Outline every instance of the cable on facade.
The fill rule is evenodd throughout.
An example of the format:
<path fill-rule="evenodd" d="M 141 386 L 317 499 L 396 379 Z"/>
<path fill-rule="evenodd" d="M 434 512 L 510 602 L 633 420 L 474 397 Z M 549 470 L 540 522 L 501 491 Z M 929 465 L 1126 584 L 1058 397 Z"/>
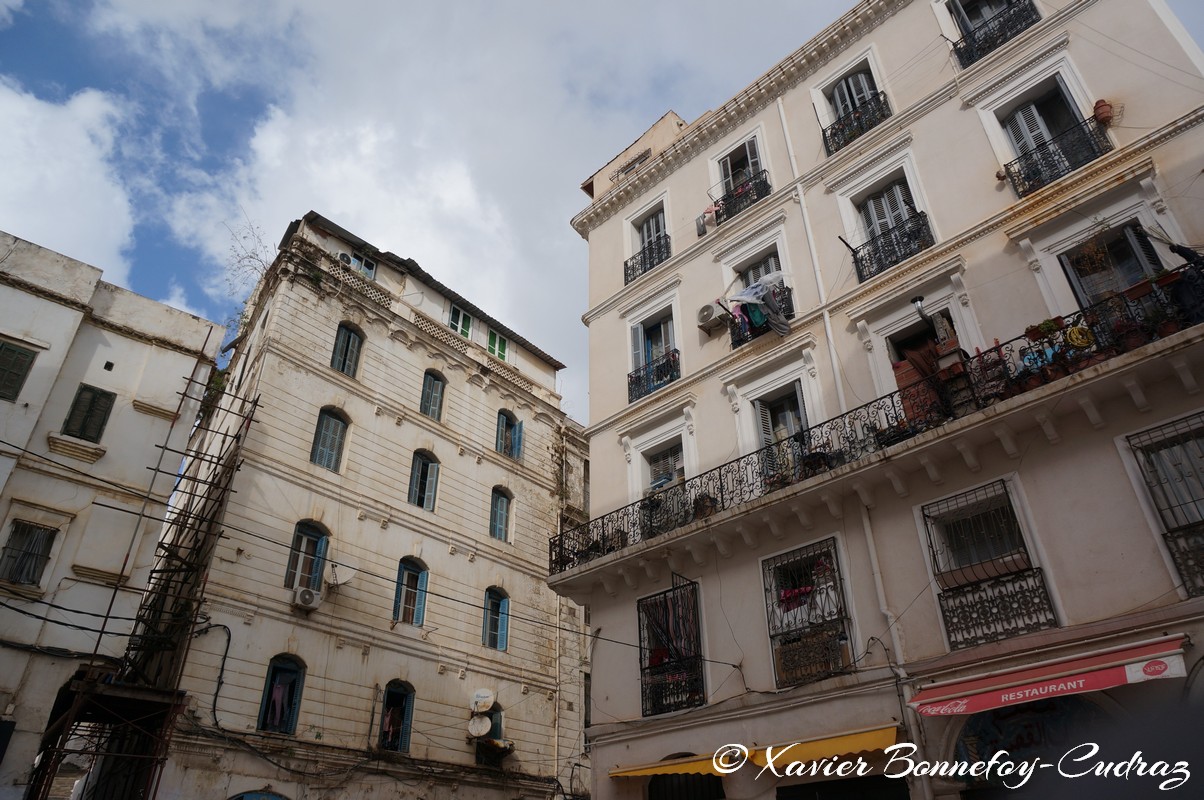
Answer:
<path fill-rule="evenodd" d="M 0 607 L 6 608 L 24 616 L 52 624 L 58 625 L 85 632 L 107 635 L 118 636 L 128 636 L 128 633 L 116 631 L 103 631 L 99 629 L 87 627 L 48 617 L 35 614 L 0 601 Z"/>

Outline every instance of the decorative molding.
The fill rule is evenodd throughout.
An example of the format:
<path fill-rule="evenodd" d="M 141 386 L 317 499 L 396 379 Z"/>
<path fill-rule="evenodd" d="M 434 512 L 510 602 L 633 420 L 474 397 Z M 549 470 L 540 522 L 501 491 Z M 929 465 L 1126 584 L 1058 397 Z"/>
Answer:
<path fill-rule="evenodd" d="M 968 91 L 962 90 L 962 99 L 969 105 L 975 105 L 985 97 L 1033 68 L 1036 64 L 1061 50 L 1067 49 L 1069 42 L 1069 34 L 1064 32 L 1027 55 L 1023 60 L 1012 62 L 1006 71 L 994 75 L 991 79 Z M 959 89 L 970 81 L 960 81 Z M 998 64 L 998 60 L 993 59 L 993 64 Z"/>
<path fill-rule="evenodd" d="M 170 421 L 176 421 L 177 415 L 174 410 L 161 407 L 137 399 L 133 399 L 132 405 L 135 410 L 148 415 L 164 419 Z"/>
<path fill-rule="evenodd" d="M 869 330 L 867 321 L 863 318 L 855 321 L 857 336 L 865 351 L 872 352 L 874 348 L 871 334 Z"/>
<path fill-rule="evenodd" d="M 773 228 L 782 226 L 787 218 L 787 212 L 780 208 L 776 214 L 760 222 L 755 226 L 726 242 L 713 251 L 713 261 L 719 263 L 733 252 L 746 246 L 752 241 Z"/>
<path fill-rule="evenodd" d="M 959 275 L 965 271 L 966 265 L 965 259 L 959 252 L 943 260 L 929 263 L 925 269 L 917 268 L 909 269 L 891 282 L 894 284 L 889 292 L 877 292 L 857 303 L 844 305 L 845 314 L 852 320 L 862 319 L 873 316 L 887 306 L 894 307 L 912 295 L 922 286 L 944 278 L 951 281 L 953 275 Z M 964 283 L 960 288 L 965 291 Z M 958 284 L 954 284 L 955 292 Z"/>
<path fill-rule="evenodd" d="M 913 140 L 911 132 L 905 130 L 895 138 L 883 144 L 836 176 L 824 181 L 825 190 L 830 193 L 837 193 L 845 186 L 876 164 L 893 156 L 910 146 Z M 888 123 L 884 121 L 879 128 Z M 859 153 L 866 151 L 862 149 Z"/>
<path fill-rule="evenodd" d="M 88 582 L 97 583 L 108 586 L 117 586 L 124 585 L 128 580 L 130 576 L 114 572 L 73 564 L 71 568 L 74 574 L 81 579 Z"/>
<path fill-rule="evenodd" d="M 622 436 L 618 439 L 620 444 L 623 449 L 627 463 L 631 463 L 633 456 L 633 448 L 630 436 Z"/>
<path fill-rule="evenodd" d="M 732 413 L 738 413 L 740 408 L 738 392 L 736 385 L 728 383 L 723 386 L 722 390 L 729 401 Z"/>
<path fill-rule="evenodd" d="M 66 437 L 54 432 L 48 432 L 47 437 L 49 449 L 54 453 L 66 456 L 89 463 L 94 463 L 106 454 L 106 448 L 88 443 L 72 437 Z"/>

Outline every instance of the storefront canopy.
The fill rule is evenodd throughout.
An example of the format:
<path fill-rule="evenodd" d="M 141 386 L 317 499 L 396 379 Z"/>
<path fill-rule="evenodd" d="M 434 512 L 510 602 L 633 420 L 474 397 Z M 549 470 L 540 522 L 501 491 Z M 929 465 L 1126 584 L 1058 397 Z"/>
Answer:
<path fill-rule="evenodd" d="M 841 734 L 837 736 L 798 740 L 771 746 L 778 764 L 788 762 L 809 762 L 835 756 L 841 756 L 884 749 L 897 742 L 898 727 L 890 726 Z M 769 764 L 767 748 L 760 748 L 750 755 L 750 761 L 763 767 Z"/>
<path fill-rule="evenodd" d="M 1089 655 L 1051 660 L 1020 669 L 994 673 L 967 680 L 947 682 L 928 686 L 913 697 L 909 704 L 924 716 L 966 715 L 1040 699 L 1101 690 L 1161 678 L 1186 677 L 1182 648 L 1187 637 L 1178 634 L 1144 642 L 1097 651 Z"/>
<path fill-rule="evenodd" d="M 713 762 L 713 754 L 685 757 L 629 767 L 617 767 L 609 772 L 609 778 L 683 774 L 722 775 L 719 771 L 715 769 Z"/>

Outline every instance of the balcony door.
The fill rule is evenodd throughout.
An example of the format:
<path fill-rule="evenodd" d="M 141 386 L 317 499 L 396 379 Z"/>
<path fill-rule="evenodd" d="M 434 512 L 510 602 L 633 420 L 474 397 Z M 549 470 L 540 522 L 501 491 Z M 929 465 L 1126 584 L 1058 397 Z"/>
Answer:
<path fill-rule="evenodd" d="M 741 144 L 719 162 L 724 193 L 728 194 L 734 192 L 744 184 L 753 179 L 762 169 L 758 151 L 756 139 L 752 138 Z"/>
<path fill-rule="evenodd" d="M 1048 143 L 1058 135 L 1074 126 L 1078 121 L 1060 88 L 1056 88 L 1033 101 L 1024 103 L 1009 115 L 1004 121 L 1004 127 L 1017 156 L 1022 156 Z"/>
<path fill-rule="evenodd" d="M 662 207 L 646 218 L 639 226 L 640 245 L 640 249 L 643 250 L 653 244 L 662 236 L 666 233 L 664 211 Z"/>
<path fill-rule="evenodd" d="M 652 363 L 663 357 L 674 349 L 672 317 L 669 316 L 659 320 L 638 325 L 632 328 L 632 349 L 633 367 L 637 369 Z"/>
<path fill-rule="evenodd" d="M 899 180 L 881 191 L 866 197 L 859 208 L 867 231 L 867 239 L 875 238 L 908 220 L 916 211 L 910 190 L 905 180 Z"/>
<path fill-rule="evenodd" d="M 848 76 L 837 82 L 832 91 L 831 100 L 837 118 L 842 118 L 851 113 L 864 104 L 876 98 L 878 91 L 872 75 L 868 69 Z"/>
<path fill-rule="evenodd" d="M 950 0 L 948 5 L 952 15 L 957 22 L 962 31 L 963 35 L 971 35 L 976 29 L 1007 9 L 1010 4 L 1009 0 Z"/>

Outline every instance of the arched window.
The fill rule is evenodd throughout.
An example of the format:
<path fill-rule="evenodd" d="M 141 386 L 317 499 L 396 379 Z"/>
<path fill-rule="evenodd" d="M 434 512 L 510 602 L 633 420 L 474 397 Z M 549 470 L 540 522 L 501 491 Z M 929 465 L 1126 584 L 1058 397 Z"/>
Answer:
<path fill-rule="evenodd" d="M 348 421 L 342 413 L 332 408 L 325 408 L 320 411 L 311 453 L 311 462 L 330 470 L 338 472 L 348 425 Z"/>
<path fill-rule="evenodd" d="M 302 695 L 305 668 L 298 658 L 291 655 L 281 654 L 272 658 L 269 664 L 257 727 L 258 730 L 288 734 L 294 734 L 296 730 L 299 707 Z"/>
<path fill-rule="evenodd" d="M 512 498 L 506 490 L 500 487 L 496 487 L 492 490 L 490 521 L 490 534 L 492 538 L 502 541 L 508 541 L 511 511 Z"/>
<path fill-rule="evenodd" d="M 521 459 L 522 449 L 522 425 L 511 412 L 504 409 L 498 412 L 495 450 L 513 459 Z"/>
<path fill-rule="evenodd" d="M 406 556 L 399 563 L 393 615 L 393 621 L 419 626 L 423 625 L 427 588 L 428 570 L 419 560 Z"/>
<path fill-rule="evenodd" d="M 325 530 L 313 522 L 305 521 L 297 523 L 283 586 L 290 589 L 304 587 L 320 591 L 329 536 Z"/>
<path fill-rule="evenodd" d="M 428 370 L 424 375 L 420 405 L 420 412 L 425 415 L 437 421 L 441 419 L 442 404 L 446 381 L 440 374 L 432 370 Z"/>
<path fill-rule="evenodd" d="M 433 455 L 425 451 L 416 451 L 413 457 L 408 497 L 408 502 L 421 507 L 429 511 L 433 511 L 436 497 L 439 464 Z"/>
<path fill-rule="evenodd" d="M 495 587 L 490 587 L 485 594 L 483 622 L 483 644 L 493 649 L 502 650 L 507 649 L 508 629 L 508 613 L 509 599 L 503 591 Z"/>
<path fill-rule="evenodd" d="M 331 360 L 331 367 L 353 378 L 356 376 L 359 356 L 362 348 L 363 340 L 363 335 L 345 322 L 338 327 L 335 344 Z"/>
<path fill-rule="evenodd" d="M 410 740 L 414 702 L 414 688 L 409 684 L 398 679 L 389 682 L 385 689 L 381 721 L 380 749 L 396 752 L 408 752 L 410 748 Z"/>

